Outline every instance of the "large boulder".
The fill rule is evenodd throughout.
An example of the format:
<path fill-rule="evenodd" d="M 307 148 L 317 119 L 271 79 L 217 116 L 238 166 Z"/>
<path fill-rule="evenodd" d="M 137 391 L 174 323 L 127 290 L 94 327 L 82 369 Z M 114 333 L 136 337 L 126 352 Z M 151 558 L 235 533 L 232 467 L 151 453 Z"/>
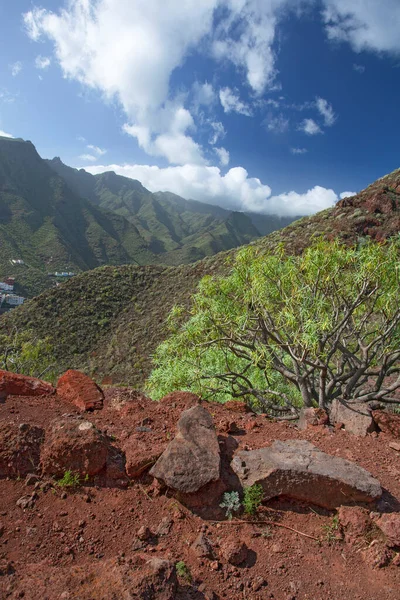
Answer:
<path fill-rule="evenodd" d="M 363 403 L 350 403 L 343 400 L 336 399 L 332 403 L 330 411 L 330 419 L 333 424 L 342 424 L 346 431 L 355 435 L 364 437 L 368 434 L 376 430 L 376 426 L 369 407 Z"/>
<path fill-rule="evenodd" d="M 180 492 L 187 493 L 196 492 L 207 484 L 220 478 L 220 452 L 218 440 L 212 418 L 204 407 L 197 405 L 183 412 L 177 426 L 178 433 L 150 471 L 151 475 L 169 487 Z"/>
<path fill-rule="evenodd" d="M 108 451 L 108 441 L 105 435 L 90 422 L 78 416 L 70 415 L 64 415 L 63 417 L 56 419 L 50 424 L 43 447 L 41 459 L 43 472 L 48 475 L 63 476 L 66 471 L 77 473 L 82 477 L 87 476 L 93 476 L 101 472 L 106 466 Z"/>
<path fill-rule="evenodd" d="M 231 464 L 233 469 L 239 478 L 242 486 L 251 486 L 255 484 L 261 484 L 264 490 L 264 500 L 283 495 L 330 509 L 343 505 L 358 502 L 371 502 L 379 498 L 382 492 L 379 482 L 368 472 L 352 462 L 326 454 L 305 440 L 291 440 L 286 442 L 276 441 L 269 447 L 256 450 L 239 452 L 234 458 Z"/>
<path fill-rule="evenodd" d="M 89 377 L 80 371 L 72 370 L 68 370 L 59 378 L 57 385 L 57 395 L 63 400 L 72 404 L 82 411 L 89 411 L 103 408 L 104 395 L 100 387 Z"/>
<path fill-rule="evenodd" d="M 373 410 L 372 413 L 373 418 L 379 429 L 385 433 L 391 434 L 394 437 L 400 439 L 400 415 L 392 413 L 382 410 Z"/>
<path fill-rule="evenodd" d="M 0 426 L 0 477 L 24 477 L 28 474 L 37 470 L 40 460 L 40 450 L 44 435 L 44 430 L 38 427 L 23 423 L 19 424 L 15 423 L 2 423 Z"/>
<path fill-rule="evenodd" d="M 39 396 L 53 394 L 55 391 L 51 384 L 36 378 L 1 370 L 0 371 L 0 400 L 5 398 L 10 395 L 23 396 Z"/>

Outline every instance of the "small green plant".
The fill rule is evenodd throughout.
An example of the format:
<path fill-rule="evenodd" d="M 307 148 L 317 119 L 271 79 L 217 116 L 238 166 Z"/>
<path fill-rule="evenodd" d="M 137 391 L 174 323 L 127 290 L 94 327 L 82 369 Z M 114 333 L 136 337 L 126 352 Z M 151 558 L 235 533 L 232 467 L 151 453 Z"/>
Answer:
<path fill-rule="evenodd" d="M 233 491 L 231 492 L 225 492 L 223 496 L 223 500 L 219 506 L 226 509 L 226 515 L 230 521 L 231 520 L 234 512 L 239 512 L 241 505 L 238 492 Z"/>
<path fill-rule="evenodd" d="M 187 566 L 184 561 L 178 561 L 175 565 L 178 577 L 179 577 L 189 582 L 192 580 L 191 572 Z"/>
<path fill-rule="evenodd" d="M 255 484 L 244 488 L 244 495 L 243 502 L 244 512 L 249 515 L 255 515 L 263 499 L 264 494 L 262 486 L 259 484 Z"/>
<path fill-rule="evenodd" d="M 63 488 L 78 487 L 81 483 L 81 481 L 79 473 L 74 473 L 70 470 L 66 470 L 62 478 L 57 481 L 57 486 Z M 86 482 L 88 479 L 88 475 L 86 475 L 85 480 Z"/>
<path fill-rule="evenodd" d="M 339 535 L 338 536 L 339 526 L 339 520 L 338 515 L 335 515 L 332 519 L 331 523 L 323 526 L 324 532 L 325 530 L 325 538 L 328 543 L 332 543 L 341 539 Z"/>

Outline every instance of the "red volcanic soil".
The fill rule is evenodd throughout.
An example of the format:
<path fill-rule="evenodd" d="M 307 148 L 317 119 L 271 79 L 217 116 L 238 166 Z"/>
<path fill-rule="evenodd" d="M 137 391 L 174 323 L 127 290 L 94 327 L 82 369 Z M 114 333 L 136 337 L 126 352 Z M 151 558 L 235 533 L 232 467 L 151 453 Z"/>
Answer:
<path fill-rule="evenodd" d="M 253 521 L 267 521 L 271 524 L 237 522 L 245 517 L 236 517 L 231 521 L 216 522 L 203 519 L 186 508 L 169 492 L 161 492 L 146 470 L 140 477 L 115 487 L 86 482 L 74 489 L 42 484 L 51 479 L 42 478 L 38 484 L 32 508 L 22 508 L 16 504 L 21 497 L 32 494 L 34 487 L 21 480 L 4 478 L 0 480 L 0 599 L 21 598 L 36 600 L 123 600 L 133 598 L 169 598 L 160 592 L 152 596 L 136 594 L 130 578 L 143 576 L 145 560 L 156 557 L 174 562 L 183 561 L 189 570 L 179 576 L 179 587 L 174 595 L 176 599 L 287 600 L 394 600 L 400 597 L 400 547 L 387 548 L 379 536 L 362 536 L 349 541 L 337 525 L 336 512 L 280 498 L 262 505 Z M 359 438 L 321 426 L 299 432 L 294 424 L 268 421 L 264 416 L 238 412 L 217 404 L 203 404 L 212 415 L 222 446 L 228 438 L 234 438 L 240 449 L 254 449 L 268 446 L 275 440 L 305 439 L 326 452 L 355 462 L 372 473 L 384 488 L 383 498 L 364 513 L 398 513 L 400 494 L 400 453 L 389 446 L 394 438 L 382 433 Z M 118 448 L 137 447 L 149 454 L 149 467 L 154 460 L 152 449 L 165 447 L 174 435 L 181 412 L 195 401 L 189 394 L 175 394 L 159 404 L 131 390 L 110 389 L 105 392 L 104 410 L 83 414 L 85 418 L 110 437 Z M 8 397 L 0 406 L 0 423 L 30 424 L 47 430 L 52 420 L 66 414 L 82 414 L 73 406 L 55 395 L 44 397 Z M 246 559 L 237 567 L 226 559 L 235 540 L 245 543 L 248 549 Z M 192 546 L 201 531 L 208 537 L 212 558 L 199 556 Z"/>

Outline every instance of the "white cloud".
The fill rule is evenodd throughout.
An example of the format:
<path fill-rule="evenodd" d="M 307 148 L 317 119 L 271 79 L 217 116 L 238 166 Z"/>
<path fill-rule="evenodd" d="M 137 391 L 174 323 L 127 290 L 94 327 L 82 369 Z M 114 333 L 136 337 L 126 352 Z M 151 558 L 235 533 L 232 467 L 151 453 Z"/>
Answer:
<path fill-rule="evenodd" d="M 305 148 L 292 147 L 291 149 L 290 147 L 290 152 L 295 155 L 302 155 L 307 153 L 309 151 Z"/>
<path fill-rule="evenodd" d="M 268 130 L 274 133 L 279 134 L 285 133 L 289 128 L 289 119 L 285 118 L 283 114 L 275 116 L 270 116 L 266 121 L 266 125 Z"/>
<path fill-rule="evenodd" d="M 212 132 L 209 139 L 209 144 L 214 145 L 216 144 L 219 140 L 224 138 L 226 134 L 226 130 L 221 122 L 213 122 L 213 121 L 209 123 L 209 124 L 212 130 Z"/>
<path fill-rule="evenodd" d="M 241 101 L 237 92 L 228 87 L 220 89 L 219 94 L 220 101 L 225 113 L 235 112 L 247 116 L 253 116 L 250 107 L 245 103 Z"/>
<path fill-rule="evenodd" d="M 308 135 L 315 135 L 323 133 L 321 129 L 317 123 L 312 119 L 308 118 L 303 120 L 303 122 L 299 125 L 298 130 L 302 131 Z"/>
<path fill-rule="evenodd" d="M 35 67 L 42 70 L 46 69 L 50 66 L 51 62 L 51 60 L 49 57 L 45 57 L 40 55 L 36 57 L 35 62 Z"/>
<path fill-rule="evenodd" d="M 96 174 L 111 170 L 120 175 L 139 180 L 149 191 L 170 191 L 183 197 L 221 206 L 230 209 L 288 216 L 309 215 L 334 205 L 339 198 L 333 190 L 317 186 L 303 194 L 293 192 L 272 196 L 270 187 L 256 178 L 251 178 L 243 167 L 230 168 L 224 176 L 218 167 L 212 166 L 189 165 L 161 168 L 157 166 L 141 165 L 111 165 L 94 166 L 84 167 L 89 173 Z"/>
<path fill-rule="evenodd" d="M 367 50 L 378 52 L 386 52 L 392 54 L 400 54 L 400 4 L 398 0 L 324 0 L 325 8 L 323 15 L 328 36 L 332 40 L 349 42 L 356 52 Z"/>
<path fill-rule="evenodd" d="M 342 199 L 354 196 L 358 193 L 357 192 L 347 191 L 340 193 L 340 199 Z"/>
<path fill-rule="evenodd" d="M 91 162 L 95 162 L 97 159 L 97 157 L 93 155 L 89 154 L 83 154 L 78 157 L 81 159 L 81 160 Z"/>
<path fill-rule="evenodd" d="M 366 69 L 365 66 L 360 64 L 354 63 L 353 66 L 353 70 L 354 70 L 359 73 L 362 74 L 364 73 Z"/>
<path fill-rule="evenodd" d="M 101 149 L 100 147 L 89 144 L 88 143 L 87 148 L 99 156 L 104 156 L 102 155 L 106 154 L 107 150 Z M 83 139 L 82 137 L 83 141 L 86 141 Z"/>
<path fill-rule="evenodd" d="M 0 137 L 13 138 L 15 137 L 13 135 L 8 133 L 1 130 L 0 131 Z"/>
<path fill-rule="evenodd" d="M 21 72 L 22 68 L 22 63 L 19 61 L 9 65 L 9 67 L 11 71 L 12 76 L 15 77 Z"/>
<path fill-rule="evenodd" d="M 197 108 L 200 106 L 209 106 L 213 104 L 216 100 L 217 96 L 215 91 L 213 87 L 210 83 L 206 82 L 201 84 L 197 81 L 195 81 L 192 87 L 193 99 L 195 107 Z"/>
<path fill-rule="evenodd" d="M 220 162 L 221 166 L 226 166 L 229 164 L 230 160 L 230 155 L 228 151 L 225 148 L 221 147 L 219 148 L 215 147 L 214 150 L 218 157 Z"/>
<path fill-rule="evenodd" d="M 329 127 L 333 125 L 336 121 L 336 117 L 332 107 L 328 102 L 328 101 L 320 97 L 316 97 L 316 107 L 319 112 L 324 120 L 325 126 Z"/>
<path fill-rule="evenodd" d="M 316 186 L 302 194 L 292 191 L 288 193 L 270 197 L 269 206 L 270 211 L 277 214 L 294 216 L 299 215 L 310 215 L 330 207 L 337 203 L 338 197 L 334 191 L 320 186 Z"/>

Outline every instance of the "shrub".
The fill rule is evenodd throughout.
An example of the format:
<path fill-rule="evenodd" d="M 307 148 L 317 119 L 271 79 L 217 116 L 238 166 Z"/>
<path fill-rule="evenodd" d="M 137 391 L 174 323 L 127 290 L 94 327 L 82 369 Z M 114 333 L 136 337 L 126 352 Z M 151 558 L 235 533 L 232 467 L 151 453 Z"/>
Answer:
<path fill-rule="evenodd" d="M 62 478 L 57 481 L 57 486 L 63 488 L 77 487 L 81 485 L 81 481 L 79 473 L 73 473 L 72 471 L 68 470 L 66 470 Z M 89 478 L 88 477 L 87 474 L 85 480 Z"/>
<path fill-rule="evenodd" d="M 40 339 L 36 337 L 31 330 L 20 332 L 15 330 L 9 334 L 4 334 L 0 335 L 0 368 L 9 371 L 17 372 L 21 374 L 35 377 L 44 378 L 49 381 L 54 382 L 56 377 L 55 362 L 52 346 L 48 338 Z"/>
<path fill-rule="evenodd" d="M 179 577 L 189 582 L 192 580 L 192 577 L 189 569 L 185 563 L 184 561 L 178 561 L 175 565 L 178 577 Z"/>
<path fill-rule="evenodd" d="M 259 484 L 255 484 L 244 488 L 244 495 L 243 502 L 244 512 L 249 515 L 254 515 L 257 511 L 262 502 L 264 494 L 263 487 Z"/>
<path fill-rule="evenodd" d="M 222 401 L 232 398 L 243 398 L 264 412 L 284 418 L 296 418 L 300 406 L 318 406 L 326 409 L 336 397 L 364 402 L 371 400 L 397 402 L 392 393 L 400 386 L 399 368 L 400 350 L 400 284 L 399 259 L 400 239 L 384 244 L 368 242 L 360 247 L 348 247 L 340 243 L 318 240 L 300 256 L 288 256 L 281 246 L 264 254 L 251 245 L 238 252 L 231 274 L 227 277 L 205 277 L 201 282 L 190 313 L 176 306 L 168 318 L 170 337 L 158 347 L 154 359 L 155 367 L 149 379 L 148 386 L 153 396 L 158 397 L 176 389 L 192 391 L 206 398 Z M 397 375 L 389 385 L 387 375 Z"/>
<path fill-rule="evenodd" d="M 234 512 L 239 512 L 241 505 L 238 492 L 233 491 L 231 492 L 225 492 L 223 496 L 223 500 L 219 506 L 226 509 L 226 515 L 230 521 L 231 520 Z"/>

